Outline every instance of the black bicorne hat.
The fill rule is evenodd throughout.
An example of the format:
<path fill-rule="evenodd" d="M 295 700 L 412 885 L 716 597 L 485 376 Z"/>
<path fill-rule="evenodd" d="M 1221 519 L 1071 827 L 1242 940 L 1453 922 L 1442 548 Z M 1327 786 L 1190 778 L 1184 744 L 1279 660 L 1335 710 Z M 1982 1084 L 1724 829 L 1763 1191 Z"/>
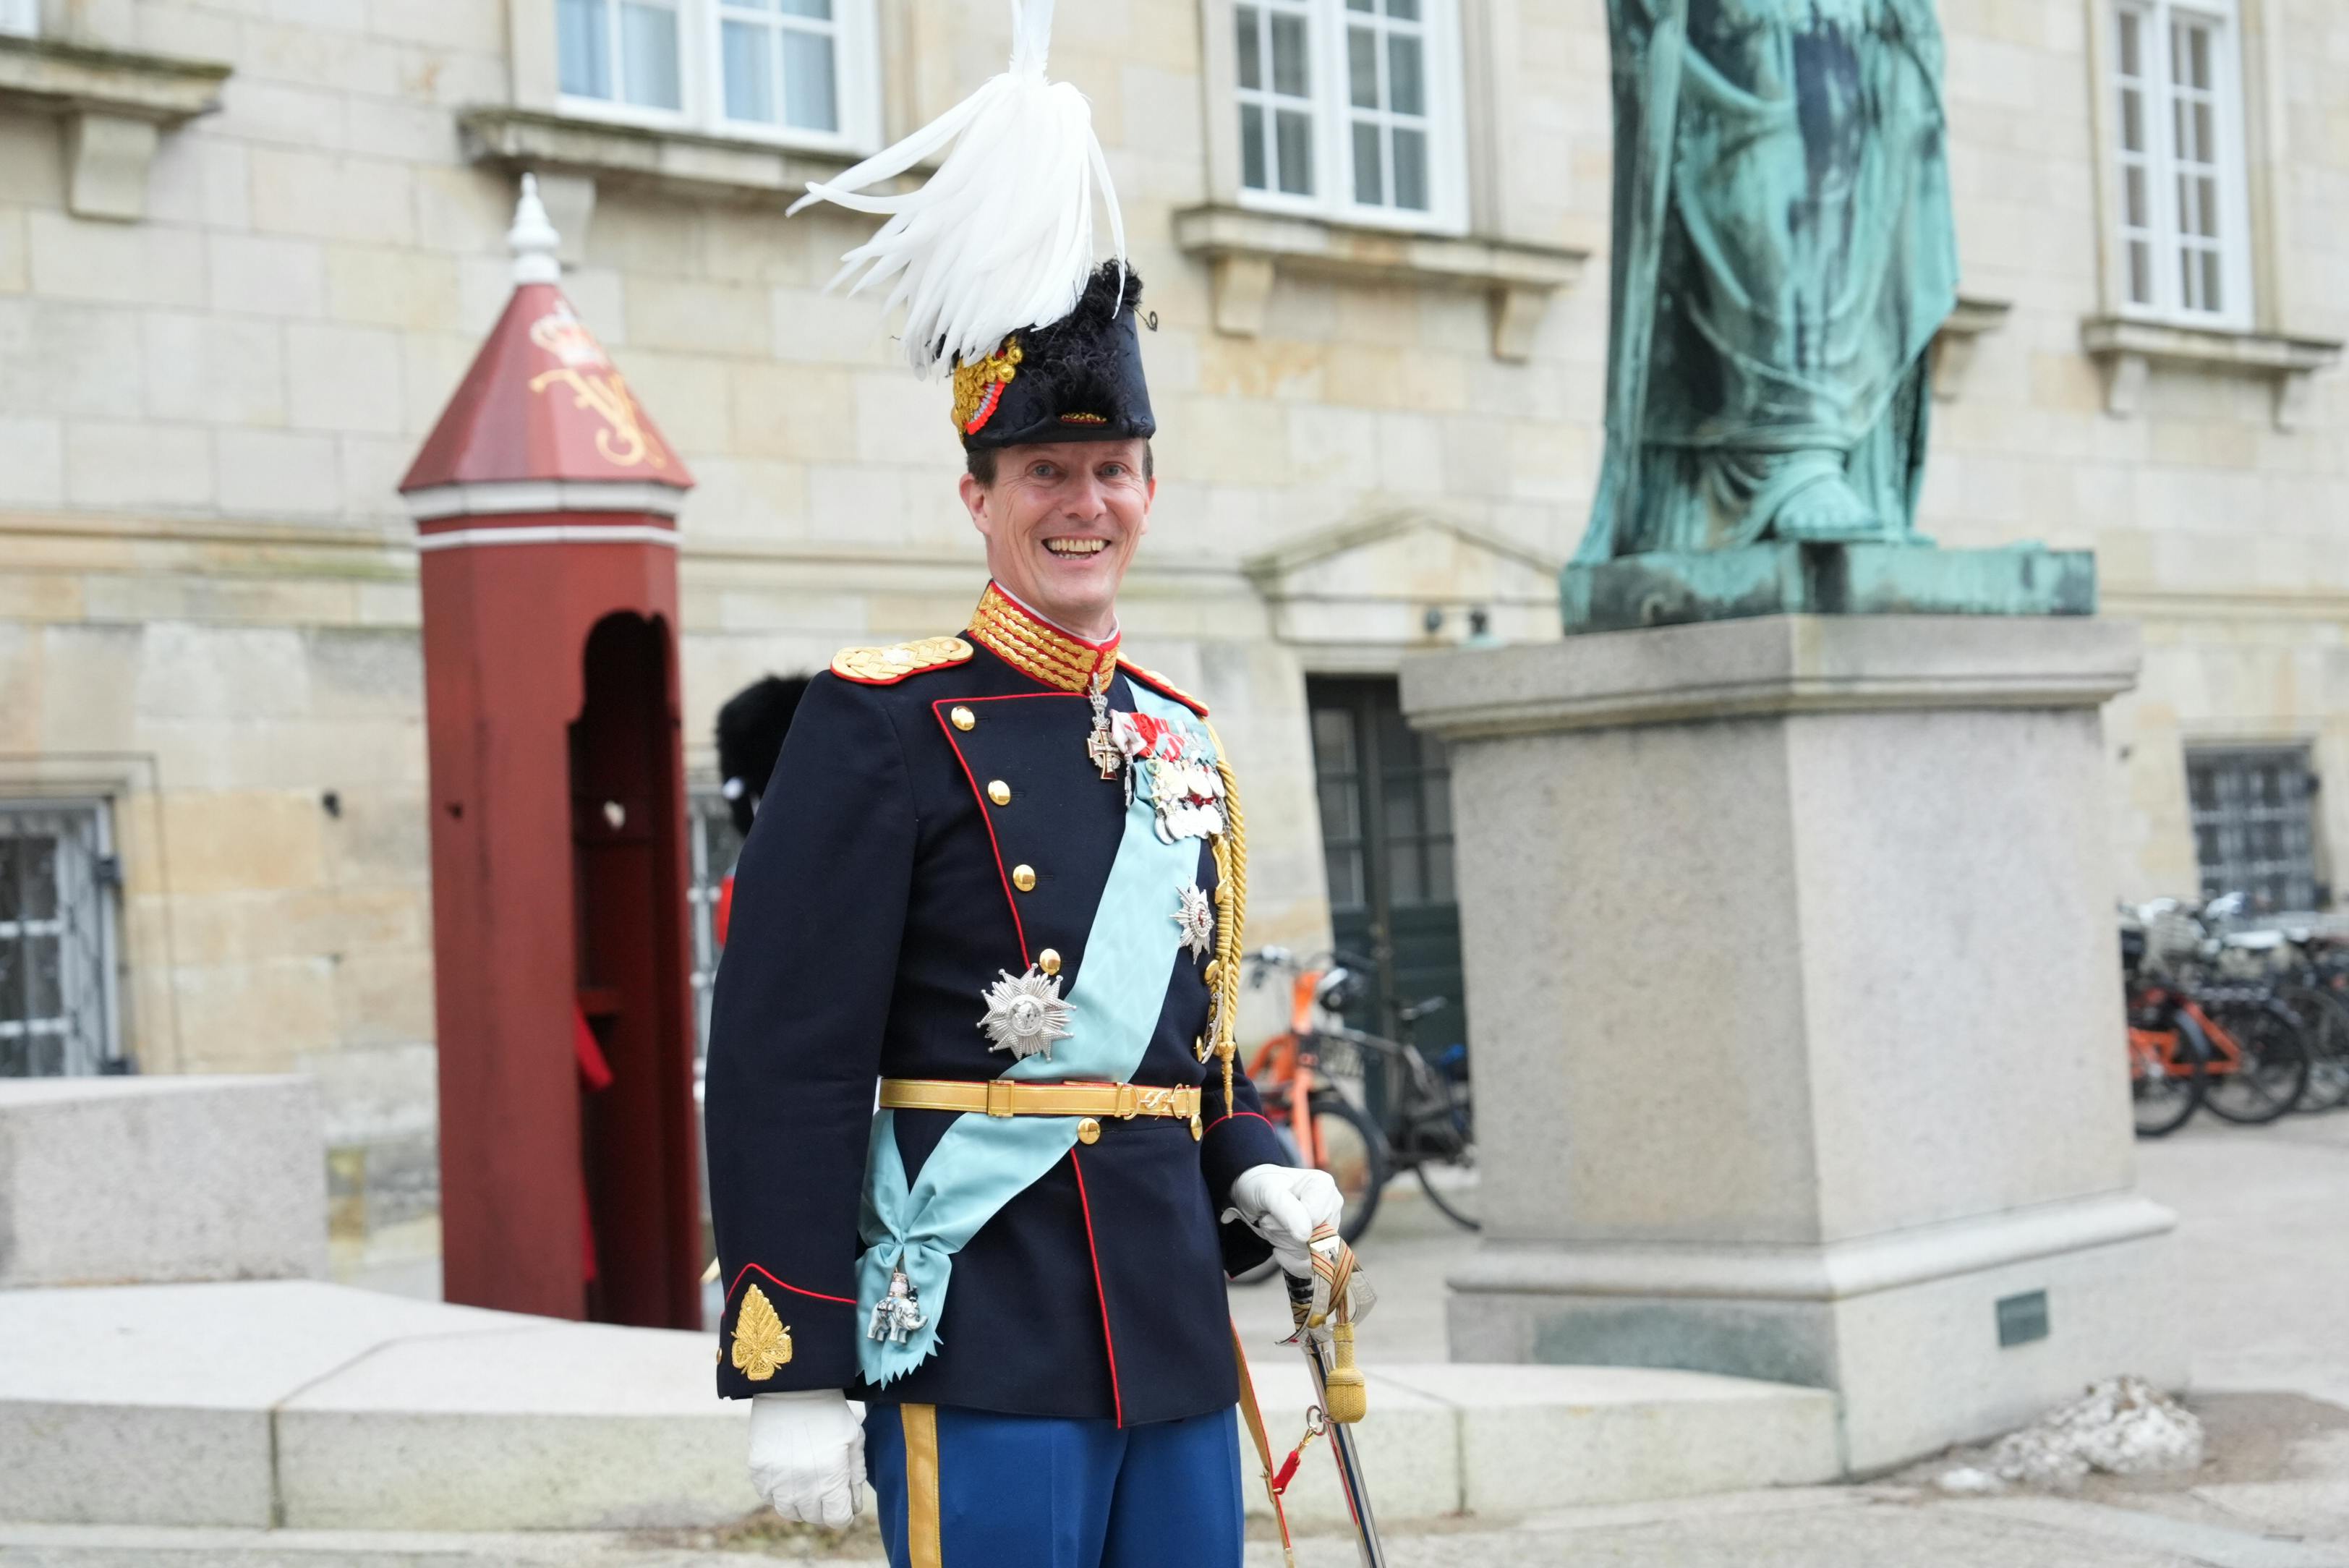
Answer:
<path fill-rule="evenodd" d="M 1092 273 L 1073 311 L 1049 325 L 1015 331 L 993 355 L 957 361 L 953 373 L 955 426 L 967 451 L 1055 441 L 1150 439 L 1155 430 L 1139 347 L 1141 282 L 1129 267 L 1107 262 Z"/>

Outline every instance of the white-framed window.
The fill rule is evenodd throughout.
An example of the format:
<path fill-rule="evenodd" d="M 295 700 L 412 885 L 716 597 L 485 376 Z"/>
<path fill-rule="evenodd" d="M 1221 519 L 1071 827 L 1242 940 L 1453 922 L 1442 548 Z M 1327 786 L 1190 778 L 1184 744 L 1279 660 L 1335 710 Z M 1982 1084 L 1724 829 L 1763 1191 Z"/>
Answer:
<path fill-rule="evenodd" d="M 2120 292 L 2124 313 L 2209 327 L 2248 328 L 2252 323 L 2251 275 L 2240 36 L 2235 0 L 2117 0 L 2113 41 Z"/>
<path fill-rule="evenodd" d="M 650 125 L 854 153 L 878 146 L 880 115 L 874 0 L 555 0 L 557 79 L 565 109 Z"/>
<path fill-rule="evenodd" d="M 117 980 L 115 901 L 119 878 L 106 803 L 88 800 L 0 801 L 0 1077 L 83 1075 L 122 1070 Z"/>
<path fill-rule="evenodd" d="M 38 36 L 40 28 L 40 0 L 0 0 L 0 35 L 31 37 Z"/>
<path fill-rule="evenodd" d="M 1465 227 L 1466 202 L 1458 0 L 1234 0 L 1236 101 L 1239 117 L 1240 197 L 1246 204 L 1392 226 L 1458 230 Z"/>

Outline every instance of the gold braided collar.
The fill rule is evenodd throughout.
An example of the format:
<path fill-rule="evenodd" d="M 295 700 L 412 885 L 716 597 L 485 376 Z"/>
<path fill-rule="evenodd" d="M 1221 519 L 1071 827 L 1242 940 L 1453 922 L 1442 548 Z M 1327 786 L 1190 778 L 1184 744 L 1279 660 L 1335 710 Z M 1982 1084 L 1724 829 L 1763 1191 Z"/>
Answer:
<path fill-rule="evenodd" d="M 1017 669 L 1043 684 L 1071 693 L 1085 693 L 1106 680 L 1115 667 L 1121 638 L 1113 636 L 1105 643 L 1092 643 L 1066 633 L 1026 610 L 990 582 L 973 615 L 968 636 Z"/>

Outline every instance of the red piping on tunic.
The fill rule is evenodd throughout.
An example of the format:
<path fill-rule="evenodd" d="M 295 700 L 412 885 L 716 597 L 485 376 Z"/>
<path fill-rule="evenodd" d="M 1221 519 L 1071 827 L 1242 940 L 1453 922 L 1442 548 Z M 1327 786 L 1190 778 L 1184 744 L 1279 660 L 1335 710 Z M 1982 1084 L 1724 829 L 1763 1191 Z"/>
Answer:
<path fill-rule="evenodd" d="M 745 1275 L 755 1271 L 781 1289 L 805 1297 L 854 1306 L 859 1303 L 853 1298 L 844 1298 L 807 1290 L 784 1282 L 759 1265 L 747 1263 L 736 1275 L 727 1293 L 727 1299 L 730 1302 Z"/>
<path fill-rule="evenodd" d="M 1231 1111 L 1205 1125 L 1202 1135 L 1237 1117 L 1250 1117 L 1266 1122 L 1268 1126 L 1275 1126 L 1268 1117 L 1257 1111 Z"/>
<path fill-rule="evenodd" d="M 1069 697 L 1070 693 L 1041 691 L 986 698 L 942 699 L 933 703 L 934 713 L 978 800 L 1015 929 L 1024 968 L 1032 963 L 1017 901 L 992 824 L 992 816 L 988 801 L 957 741 L 955 729 L 947 714 L 952 706 L 980 702 L 1029 700 L 1040 697 Z"/>
<path fill-rule="evenodd" d="M 1105 1293 L 1102 1286 L 1097 1250 L 1094 1243 L 1089 1201 L 1076 1149 L 1071 1149 L 1071 1163 L 1075 1175 L 1088 1234 L 1088 1246 L 1096 1284 L 1097 1297 L 1101 1305 L 1103 1332 L 1112 1386 L 1113 1407 L 1117 1426 L 1123 1428 L 1122 1395 L 1119 1388 L 1117 1364 Z"/>

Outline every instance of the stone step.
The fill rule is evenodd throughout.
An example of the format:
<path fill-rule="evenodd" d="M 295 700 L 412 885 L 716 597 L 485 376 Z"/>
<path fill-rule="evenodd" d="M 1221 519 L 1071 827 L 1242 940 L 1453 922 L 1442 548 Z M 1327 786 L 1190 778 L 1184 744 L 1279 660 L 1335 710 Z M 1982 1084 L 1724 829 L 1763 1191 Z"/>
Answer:
<path fill-rule="evenodd" d="M 406 1300 L 310 1281 L 0 1292 L 0 1520 L 73 1524 L 347 1531 L 559 1531 L 700 1526 L 730 1522 L 760 1506 L 743 1474 L 748 1407 L 712 1397 L 711 1335 L 577 1324 Z M 1381 1519 L 1397 1522 L 1464 1512 L 1492 1515 L 1826 1480 L 1840 1473 L 1834 1397 L 1826 1392 L 1696 1374 L 1633 1368 L 1433 1365 L 1368 1367 L 1371 1417 L 1360 1429 L 1365 1468 Z M 1260 1346 L 1250 1351 L 1277 1459 L 1300 1434 L 1310 1383 L 1296 1352 Z M 1313 1452 L 1288 1497 L 1290 1516 L 1307 1527 L 1343 1521 L 1344 1511 L 1326 1454 Z M 1251 1510 L 1269 1510 L 1248 1460 Z"/>

